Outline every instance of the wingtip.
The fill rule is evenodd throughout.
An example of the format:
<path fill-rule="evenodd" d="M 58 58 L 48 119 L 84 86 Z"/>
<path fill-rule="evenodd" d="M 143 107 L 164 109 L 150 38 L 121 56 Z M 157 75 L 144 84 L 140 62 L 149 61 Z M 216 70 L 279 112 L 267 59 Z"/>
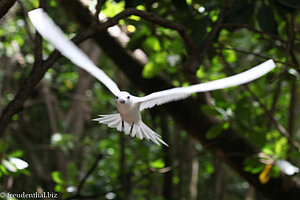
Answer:
<path fill-rule="evenodd" d="M 273 59 L 269 59 L 265 62 L 268 63 L 270 63 L 272 67 L 272 69 L 276 67 L 276 65 Z"/>
<path fill-rule="evenodd" d="M 33 17 L 37 15 L 38 14 L 44 13 L 44 12 L 43 8 L 39 8 L 32 10 L 28 12 L 29 17 Z"/>

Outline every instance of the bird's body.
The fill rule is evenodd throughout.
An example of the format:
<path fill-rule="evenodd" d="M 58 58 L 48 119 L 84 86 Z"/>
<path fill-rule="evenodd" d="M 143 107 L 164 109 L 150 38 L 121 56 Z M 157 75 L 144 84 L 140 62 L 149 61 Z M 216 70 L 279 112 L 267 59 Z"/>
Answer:
<path fill-rule="evenodd" d="M 123 91 L 119 93 L 121 94 L 115 97 L 116 101 L 117 109 L 121 116 L 124 121 L 130 124 L 139 124 L 140 120 L 141 122 L 141 117 L 139 109 L 140 109 L 140 105 L 136 100 L 137 97 L 131 95 L 127 92 Z"/>
<path fill-rule="evenodd" d="M 181 100 L 187 98 L 194 93 L 209 91 L 240 85 L 254 80 L 262 76 L 267 73 L 275 67 L 275 63 L 270 59 L 259 65 L 239 74 L 213 81 L 193 85 L 186 87 L 181 87 L 155 92 L 143 97 L 138 97 L 131 95 L 127 92 L 119 90 L 118 86 L 99 68 L 71 41 L 66 38 L 66 37 L 60 29 L 42 9 L 36 9 L 28 13 L 31 21 L 40 34 L 58 49 L 63 55 L 71 60 L 75 64 L 88 72 L 100 81 L 115 95 L 117 108 L 119 113 L 99 116 L 101 117 L 93 120 L 101 123 L 106 124 L 110 127 L 129 135 L 141 139 L 145 138 L 152 141 L 157 144 L 163 143 L 161 144 L 168 145 L 160 138 L 161 137 L 142 122 L 140 111 L 149 108 L 171 102 Z"/>
<path fill-rule="evenodd" d="M 145 138 L 154 142 L 159 145 L 161 143 L 168 146 L 164 141 L 160 139 L 160 135 L 159 135 L 153 131 L 146 125 L 142 121 L 140 111 L 140 107 L 141 103 L 139 102 L 139 98 L 132 95 L 125 91 L 122 91 L 117 95 L 115 97 L 118 113 L 116 114 L 102 115 L 98 118 L 94 119 L 94 121 L 98 121 L 100 123 L 107 124 L 110 128 L 115 128 L 119 131 L 137 138 L 141 139 Z"/>

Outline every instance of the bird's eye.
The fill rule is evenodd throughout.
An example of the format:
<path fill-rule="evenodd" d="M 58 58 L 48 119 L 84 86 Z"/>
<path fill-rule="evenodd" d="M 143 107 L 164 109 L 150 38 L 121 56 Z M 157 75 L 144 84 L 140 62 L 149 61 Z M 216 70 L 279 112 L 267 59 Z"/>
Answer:
<path fill-rule="evenodd" d="M 114 97 L 117 99 L 118 99 L 118 96 Z"/>
<path fill-rule="evenodd" d="M 127 96 L 127 99 L 130 99 L 130 96 Z"/>

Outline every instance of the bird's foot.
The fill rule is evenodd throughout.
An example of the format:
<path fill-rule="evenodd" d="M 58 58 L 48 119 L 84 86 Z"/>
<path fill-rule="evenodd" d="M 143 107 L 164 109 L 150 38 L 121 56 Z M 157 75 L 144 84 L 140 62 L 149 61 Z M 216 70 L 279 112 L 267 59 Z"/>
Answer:
<path fill-rule="evenodd" d="M 133 129 L 134 123 L 132 123 L 130 131 L 130 135 L 131 134 Z"/>
<path fill-rule="evenodd" d="M 124 121 L 122 119 L 122 132 L 124 132 Z"/>

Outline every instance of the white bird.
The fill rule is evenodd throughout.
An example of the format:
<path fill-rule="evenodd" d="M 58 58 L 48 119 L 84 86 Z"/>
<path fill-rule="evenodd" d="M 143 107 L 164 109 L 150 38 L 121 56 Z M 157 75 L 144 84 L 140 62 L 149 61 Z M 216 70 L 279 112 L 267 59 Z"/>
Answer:
<path fill-rule="evenodd" d="M 40 8 L 29 12 L 29 17 L 32 23 L 40 34 L 47 40 L 66 57 L 79 67 L 85 70 L 105 85 L 115 96 L 117 106 L 118 114 L 98 115 L 101 117 L 93 120 L 106 125 L 112 128 L 116 128 L 117 130 L 133 137 L 135 136 L 140 139 L 146 138 L 159 145 L 161 143 L 167 146 L 169 146 L 160 138 L 161 137 L 142 122 L 140 113 L 142 110 L 167 103 L 184 99 L 195 93 L 215 90 L 240 85 L 252 81 L 262 76 L 267 73 L 275 67 L 275 63 L 270 59 L 259 65 L 239 74 L 213 81 L 193 85 L 186 87 L 179 87 L 152 93 L 143 97 L 134 96 L 125 91 L 120 91 L 115 82 L 110 79 L 107 75 L 90 60 L 88 56 L 71 41 L 66 37 L 62 31 L 43 10 Z"/>

